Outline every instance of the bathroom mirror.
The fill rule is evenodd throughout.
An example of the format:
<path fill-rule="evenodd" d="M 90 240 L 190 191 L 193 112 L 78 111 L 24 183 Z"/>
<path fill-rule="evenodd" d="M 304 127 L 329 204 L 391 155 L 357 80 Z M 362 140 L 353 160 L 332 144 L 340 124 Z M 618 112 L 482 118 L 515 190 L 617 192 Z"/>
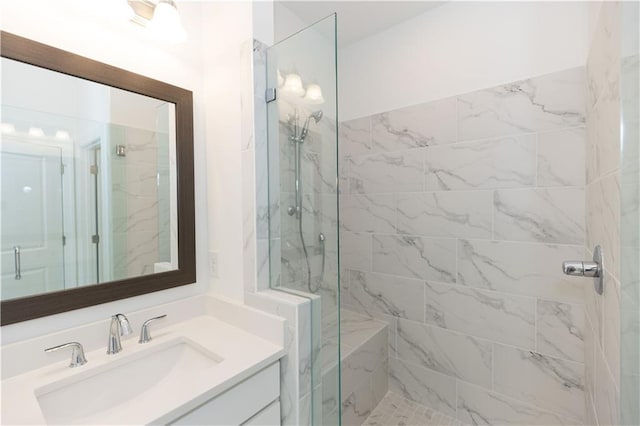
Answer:
<path fill-rule="evenodd" d="M 1 320 L 4 325 L 195 282 L 195 259 L 192 92 L 14 35 L 2 31 L 0 49 L 2 69 L 0 175 L 0 245 L 2 259 L 0 273 Z"/>

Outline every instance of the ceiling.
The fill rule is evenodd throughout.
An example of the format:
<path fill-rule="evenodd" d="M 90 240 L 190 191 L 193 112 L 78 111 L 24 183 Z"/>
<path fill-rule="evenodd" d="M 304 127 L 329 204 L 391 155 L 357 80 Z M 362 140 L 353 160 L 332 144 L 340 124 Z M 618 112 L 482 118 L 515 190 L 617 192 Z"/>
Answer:
<path fill-rule="evenodd" d="M 343 46 L 353 43 L 359 40 L 382 31 L 403 21 L 441 5 L 445 1 L 311 1 L 288 1 L 284 0 L 281 4 L 307 23 L 311 24 L 335 12 L 338 16 L 338 45 Z"/>

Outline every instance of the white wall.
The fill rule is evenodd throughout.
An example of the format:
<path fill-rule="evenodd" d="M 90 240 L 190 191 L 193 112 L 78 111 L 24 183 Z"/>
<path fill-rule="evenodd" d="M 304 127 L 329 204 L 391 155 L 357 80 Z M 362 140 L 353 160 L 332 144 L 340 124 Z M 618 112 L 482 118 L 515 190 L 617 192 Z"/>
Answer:
<path fill-rule="evenodd" d="M 180 3 L 179 7 L 183 22 L 189 34 L 188 42 L 177 46 L 171 46 L 149 41 L 145 39 L 141 28 L 126 22 L 119 22 L 109 19 L 106 8 L 114 3 L 82 0 L 62 0 L 54 2 L 47 0 L 3 0 L 0 4 L 0 25 L 3 30 L 66 50 L 140 74 L 194 91 L 194 125 L 197 249 L 197 280 L 195 284 L 34 320 L 2 327 L 2 343 L 5 344 L 105 318 L 116 312 L 128 312 L 202 293 L 208 290 L 206 262 L 208 224 L 207 217 L 206 139 L 204 121 L 205 109 L 202 91 L 203 82 L 202 61 L 202 3 Z M 220 39 L 223 33 L 219 33 L 216 39 Z"/>
<path fill-rule="evenodd" d="M 588 42 L 589 2 L 450 2 L 444 5 L 339 50 L 338 56 L 340 117 L 342 121 L 464 93 L 516 80 L 585 64 Z"/>
<path fill-rule="evenodd" d="M 203 16 L 207 24 L 204 28 L 204 37 L 210 42 L 203 46 L 205 76 L 204 95 L 207 104 L 206 131 L 209 136 L 207 156 L 208 178 L 209 219 L 211 226 L 209 234 L 209 249 L 218 253 L 219 277 L 211 277 L 212 291 L 237 300 L 243 301 L 242 214 L 241 132 L 241 106 L 240 102 L 241 70 L 240 48 L 242 43 L 252 38 L 252 13 L 251 4 L 247 2 L 214 2 L 203 5 Z"/>

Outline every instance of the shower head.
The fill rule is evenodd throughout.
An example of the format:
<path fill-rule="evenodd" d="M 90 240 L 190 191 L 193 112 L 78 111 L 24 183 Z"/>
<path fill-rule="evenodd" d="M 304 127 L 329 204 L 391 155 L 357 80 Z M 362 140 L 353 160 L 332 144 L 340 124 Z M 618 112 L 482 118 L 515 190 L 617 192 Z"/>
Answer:
<path fill-rule="evenodd" d="M 309 116 L 313 118 L 316 123 L 317 123 L 321 120 L 323 116 L 323 111 L 321 110 L 319 110 L 314 112 Z"/>
<path fill-rule="evenodd" d="M 302 142 L 306 138 L 308 131 L 310 120 L 313 119 L 315 123 L 317 123 L 321 120 L 323 116 L 323 112 L 321 109 L 310 114 L 305 121 L 301 134 L 300 138 Z"/>

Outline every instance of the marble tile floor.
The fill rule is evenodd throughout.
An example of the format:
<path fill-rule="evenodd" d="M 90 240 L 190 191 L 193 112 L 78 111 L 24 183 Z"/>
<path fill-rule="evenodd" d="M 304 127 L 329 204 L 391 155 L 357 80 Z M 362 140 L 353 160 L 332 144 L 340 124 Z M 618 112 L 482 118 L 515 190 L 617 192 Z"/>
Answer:
<path fill-rule="evenodd" d="M 455 419 L 432 409 L 412 401 L 392 392 L 388 392 L 373 411 L 363 424 L 363 426 L 428 426 L 435 425 L 442 426 L 446 425 L 457 426 L 462 426 L 462 423 Z"/>

